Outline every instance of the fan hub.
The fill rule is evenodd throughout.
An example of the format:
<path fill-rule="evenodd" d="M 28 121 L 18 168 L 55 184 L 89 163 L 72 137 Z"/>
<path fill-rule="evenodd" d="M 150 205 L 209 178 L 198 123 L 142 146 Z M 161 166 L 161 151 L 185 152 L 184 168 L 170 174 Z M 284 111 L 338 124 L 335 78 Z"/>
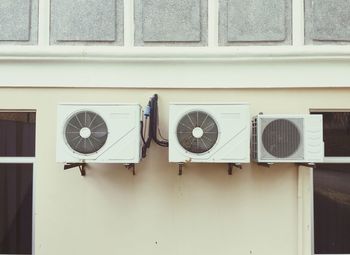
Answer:
<path fill-rule="evenodd" d="M 192 135 L 196 138 L 198 139 L 202 137 L 204 133 L 203 129 L 200 127 L 195 127 L 192 131 Z"/>
<path fill-rule="evenodd" d="M 82 138 L 86 139 L 90 137 L 91 135 L 91 131 L 88 127 L 84 127 L 82 128 L 81 128 L 79 133 Z"/>

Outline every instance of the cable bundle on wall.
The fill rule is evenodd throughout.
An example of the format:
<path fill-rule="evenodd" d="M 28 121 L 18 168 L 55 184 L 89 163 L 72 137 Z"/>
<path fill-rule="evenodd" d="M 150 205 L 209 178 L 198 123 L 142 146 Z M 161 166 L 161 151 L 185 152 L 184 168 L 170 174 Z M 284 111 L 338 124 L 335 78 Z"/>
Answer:
<path fill-rule="evenodd" d="M 141 134 L 143 143 L 142 150 L 142 157 L 145 158 L 147 154 L 146 153 L 148 148 L 150 147 L 152 140 L 158 145 L 164 147 L 168 147 L 168 140 L 163 138 L 160 132 L 158 125 L 159 125 L 158 106 L 158 96 L 159 95 L 155 94 L 150 99 L 144 111 L 144 121 L 142 121 L 141 130 Z M 147 132 L 147 140 L 145 137 Z M 160 138 L 157 138 L 159 134 Z"/>

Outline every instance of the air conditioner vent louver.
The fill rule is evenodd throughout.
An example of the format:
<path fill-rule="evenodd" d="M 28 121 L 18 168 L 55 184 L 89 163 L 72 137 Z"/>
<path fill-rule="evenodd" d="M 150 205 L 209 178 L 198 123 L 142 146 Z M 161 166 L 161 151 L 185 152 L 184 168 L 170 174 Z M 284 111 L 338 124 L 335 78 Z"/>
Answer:
<path fill-rule="evenodd" d="M 290 121 L 286 119 L 277 119 L 270 122 L 264 129 L 262 135 L 262 142 L 264 147 L 268 153 L 275 157 L 280 158 L 286 158 L 292 156 L 298 149 L 300 145 L 301 141 L 301 137 L 300 132 L 295 124 Z"/>
<path fill-rule="evenodd" d="M 190 152 L 195 153 L 203 153 L 208 151 L 216 144 L 218 137 L 218 127 L 214 119 L 205 112 L 201 111 L 192 111 L 183 116 L 179 122 L 177 126 L 177 137 L 180 144 L 184 149 Z"/>
<path fill-rule="evenodd" d="M 101 116 L 91 111 L 80 111 L 69 118 L 66 124 L 65 131 L 65 137 L 68 145 L 75 151 L 84 154 L 89 154 L 97 152 L 106 142 L 108 135 L 108 131 L 107 126 L 105 122 Z"/>

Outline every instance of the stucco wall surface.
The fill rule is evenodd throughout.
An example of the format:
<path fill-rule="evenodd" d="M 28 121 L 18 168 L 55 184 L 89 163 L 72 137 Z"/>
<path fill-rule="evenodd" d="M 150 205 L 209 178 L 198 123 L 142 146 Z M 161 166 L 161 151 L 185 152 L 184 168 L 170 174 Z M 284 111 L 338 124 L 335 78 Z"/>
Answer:
<path fill-rule="evenodd" d="M 183 176 L 177 176 L 177 165 L 168 163 L 167 149 L 152 145 L 147 158 L 137 165 L 137 175 L 133 176 L 130 171 L 119 165 L 92 165 L 88 168 L 86 177 L 81 177 L 78 170 L 63 171 L 63 165 L 55 162 L 56 112 L 57 104 L 63 102 L 136 102 L 145 105 L 153 93 L 159 93 L 160 125 L 163 135 L 167 137 L 168 103 L 176 101 L 192 102 L 221 101 L 247 102 L 251 104 L 251 115 L 261 112 L 270 113 L 307 113 L 310 108 L 350 108 L 349 89 L 253 89 L 192 90 L 161 89 L 157 90 L 141 89 L 42 89 L 1 88 L 0 93 L 0 109 L 37 109 L 37 140 L 35 174 L 35 255 L 106 254 L 151 254 L 206 255 L 251 254 L 272 255 L 276 254 L 293 255 L 298 254 L 298 168 L 293 164 L 277 165 L 267 168 L 251 164 L 244 165 L 242 170 L 234 170 L 233 176 L 227 176 L 226 165 L 204 164 L 191 164 L 185 167 Z"/>

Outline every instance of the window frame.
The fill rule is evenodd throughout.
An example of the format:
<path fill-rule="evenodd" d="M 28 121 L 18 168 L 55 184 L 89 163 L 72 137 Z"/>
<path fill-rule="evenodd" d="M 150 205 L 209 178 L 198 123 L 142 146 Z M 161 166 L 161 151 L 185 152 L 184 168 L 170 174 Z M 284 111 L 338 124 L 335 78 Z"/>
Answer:
<path fill-rule="evenodd" d="M 32 193 L 33 191 L 32 200 L 32 251 L 31 255 L 35 255 L 35 201 L 36 187 L 35 183 L 36 177 L 36 154 L 35 152 L 33 157 L 31 157 L 15 156 L 11 157 L 0 156 L 0 165 L 3 164 L 30 164 L 32 165 L 33 177 L 32 181 L 33 185 L 33 188 Z M 33 113 L 37 113 L 37 111 L 35 110 L 25 110 L 15 109 L 12 109 L 8 110 L 0 110 L 0 113 L 9 112 L 15 113 L 28 112 Z M 10 254 L 13 255 L 23 255 L 21 254 Z M 35 135 L 35 144 L 36 142 L 36 133 Z M 9 255 L 7 254 L 0 254 L 1 255 Z"/>
<path fill-rule="evenodd" d="M 316 255 L 350 255 L 350 253 L 342 254 L 321 254 L 315 253 L 315 243 L 314 222 L 314 174 L 314 170 L 312 167 L 312 173 L 310 177 L 310 192 L 309 197 L 310 201 L 311 217 L 311 222 L 310 226 L 311 230 L 311 254 Z M 348 157 L 324 157 L 324 161 L 321 163 L 334 164 L 339 164 L 350 163 L 350 156 Z M 344 108 L 313 108 L 309 109 L 310 114 L 316 114 L 322 112 L 350 112 L 350 109 Z"/>
<path fill-rule="evenodd" d="M 325 155 L 323 162 L 322 163 L 342 164 L 346 163 L 350 163 L 350 156 L 346 157 L 326 157 Z M 313 114 L 315 114 L 323 112 L 331 112 L 329 113 L 336 112 L 349 112 L 350 114 L 350 109 L 343 109 L 339 108 L 334 109 L 330 108 L 322 109 L 323 108 L 319 108 L 315 109 L 310 109 L 310 113 Z"/>

